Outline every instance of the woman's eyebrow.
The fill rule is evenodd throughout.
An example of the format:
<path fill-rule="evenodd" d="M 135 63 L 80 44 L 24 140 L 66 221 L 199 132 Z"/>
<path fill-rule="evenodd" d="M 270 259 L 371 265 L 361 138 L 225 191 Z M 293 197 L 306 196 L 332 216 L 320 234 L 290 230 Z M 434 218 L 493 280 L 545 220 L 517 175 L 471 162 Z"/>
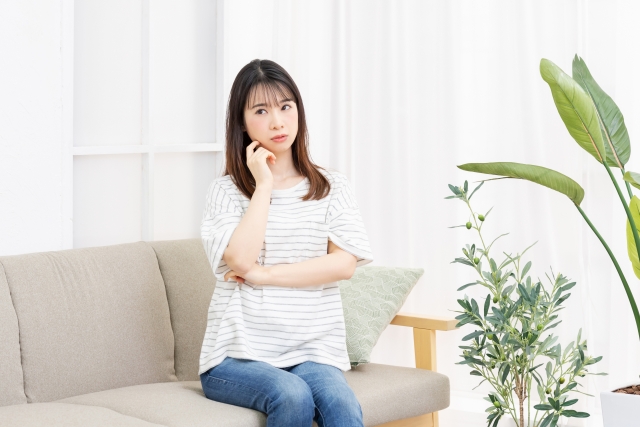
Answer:
<path fill-rule="evenodd" d="M 263 103 L 259 103 L 261 104 L 257 104 L 250 108 L 253 109 L 260 106 L 267 106 L 267 104 Z M 282 103 L 290 101 L 294 101 L 294 99 L 288 98 L 284 99 L 279 102 Z"/>

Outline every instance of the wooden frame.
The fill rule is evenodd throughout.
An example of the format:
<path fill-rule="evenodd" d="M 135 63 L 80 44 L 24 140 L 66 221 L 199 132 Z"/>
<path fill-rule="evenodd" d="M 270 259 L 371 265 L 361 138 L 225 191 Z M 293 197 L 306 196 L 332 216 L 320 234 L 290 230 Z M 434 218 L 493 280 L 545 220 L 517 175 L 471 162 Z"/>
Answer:
<path fill-rule="evenodd" d="M 457 320 L 448 318 L 429 316 L 413 313 L 403 312 L 405 313 L 398 313 L 389 324 L 395 325 L 413 327 L 413 332 L 414 340 L 416 368 L 436 371 L 436 330 L 447 331 L 456 329 Z M 425 415 L 394 421 L 376 426 L 377 427 L 438 427 L 439 424 L 437 411 Z"/>

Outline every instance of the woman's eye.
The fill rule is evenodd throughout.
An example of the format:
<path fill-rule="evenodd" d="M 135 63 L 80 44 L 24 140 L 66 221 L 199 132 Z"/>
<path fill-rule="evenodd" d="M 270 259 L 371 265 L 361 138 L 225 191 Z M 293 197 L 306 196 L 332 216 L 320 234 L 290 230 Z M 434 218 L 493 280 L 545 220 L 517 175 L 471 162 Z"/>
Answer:
<path fill-rule="evenodd" d="M 266 112 L 266 110 L 264 109 L 260 109 L 256 111 L 256 114 L 263 114 L 259 112 L 264 111 Z M 282 108 L 284 109 L 284 107 L 290 107 L 287 109 L 289 109 L 293 108 L 288 104 L 284 104 Z"/>

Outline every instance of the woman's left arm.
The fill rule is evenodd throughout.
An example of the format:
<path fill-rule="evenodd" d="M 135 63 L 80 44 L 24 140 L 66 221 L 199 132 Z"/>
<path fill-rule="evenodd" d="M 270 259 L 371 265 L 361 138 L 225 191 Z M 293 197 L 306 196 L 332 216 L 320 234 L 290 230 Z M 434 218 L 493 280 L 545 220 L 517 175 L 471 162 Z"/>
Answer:
<path fill-rule="evenodd" d="M 257 285 L 267 284 L 277 286 L 302 288 L 351 278 L 356 269 L 356 257 L 340 248 L 329 240 L 327 254 L 296 263 L 288 264 L 280 264 L 266 267 L 256 264 L 243 278 Z M 230 276 L 234 276 L 236 272 L 231 271 L 225 275 L 225 281 Z"/>

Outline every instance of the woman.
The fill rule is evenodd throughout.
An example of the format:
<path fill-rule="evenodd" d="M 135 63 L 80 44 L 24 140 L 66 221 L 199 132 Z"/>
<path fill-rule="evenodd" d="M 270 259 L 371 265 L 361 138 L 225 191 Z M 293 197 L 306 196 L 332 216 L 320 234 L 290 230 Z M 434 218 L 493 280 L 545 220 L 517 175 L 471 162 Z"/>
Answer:
<path fill-rule="evenodd" d="M 303 103 L 297 87 L 287 72 L 273 61 L 255 59 L 241 69 L 231 87 L 226 124 L 226 168 L 223 176 L 214 180 L 208 190 L 201 230 L 203 244 L 217 281 L 208 312 L 208 321 L 201 352 L 199 373 L 205 397 L 213 400 L 257 410 L 267 414 L 267 427 L 310 427 L 314 419 L 320 427 L 363 427 L 362 410 L 342 371 L 351 369 L 346 347 L 344 319 L 338 281 L 350 278 L 356 267 L 372 262 L 372 252 L 353 191 L 345 174 L 316 166 L 309 160 L 307 131 Z"/>

